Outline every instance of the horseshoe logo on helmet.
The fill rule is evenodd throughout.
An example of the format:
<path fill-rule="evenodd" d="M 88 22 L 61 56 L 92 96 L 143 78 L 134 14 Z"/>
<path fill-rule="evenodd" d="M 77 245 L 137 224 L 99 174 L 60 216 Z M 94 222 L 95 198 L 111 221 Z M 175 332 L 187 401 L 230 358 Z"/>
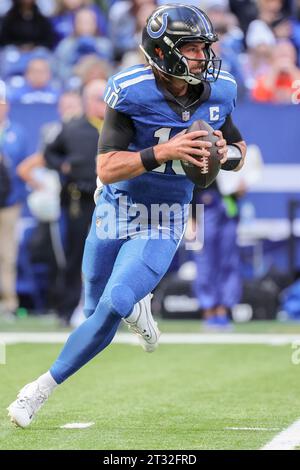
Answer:
<path fill-rule="evenodd" d="M 163 13 L 162 18 L 162 24 L 159 30 L 157 31 L 153 31 L 150 23 L 156 19 L 159 13 L 153 17 L 151 21 L 151 22 L 148 23 L 147 27 L 147 31 L 150 37 L 154 39 L 158 39 L 159 38 L 163 35 L 167 28 L 168 20 L 167 21 L 168 15 L 168 13 Z"/>

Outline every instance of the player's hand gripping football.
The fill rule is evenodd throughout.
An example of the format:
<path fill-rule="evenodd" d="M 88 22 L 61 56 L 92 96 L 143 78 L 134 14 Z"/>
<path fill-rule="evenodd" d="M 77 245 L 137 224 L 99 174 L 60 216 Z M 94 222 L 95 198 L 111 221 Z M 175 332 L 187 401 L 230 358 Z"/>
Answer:
<path fill-rule="evenodd" d="M 201 157 L 209 157 L 210 155 L 209 149 L 212 145 L 211 143 L 203 140 L 195 140 L 208 135 L 208 131 L 196 131 L 188 133 L 184 130 L 165 143 L 156 145 L 154 149 L 156 159 L 160 164 L 170 160 L 183 160 L 189 162 L 198 167 L 202 168 L 205 164 L 192 156 Z"/>
<path fill-rule="evenodd" d="M 154 146 L 155 156 L 160 163 L 164 163 L 169 160 L 183 160 L 192 163 L 192 164 L 201 168 L 205 164 L 201 161 L 193 157 L 209 157 L 210 155 L 209 149 L 212 145 L 211 143 L 203 140 L 198 140 L 208 135 L 208 132 L 203 130 L 186 133 L 186 131 L 184 130 L 172 138 L 168 142 Z M 224 139 L 221 131 L 218 130 L 213 133 L 218 136 L 219 140 L 216 144 L 219 148 L 218 152 L 220 156 L 220 163 L 222 164 L 227 161 L 227 144 L 225 139 Z"/>
<path fill-rule="evenodd" d="M 216 143 L 216 144 L 219 148 L 218 153 L 220 156 L 220 163 L 223 164 L 226 162 L 228 157 L 227 156 L 228 152 L 227 143 L 223 136 L 222 131 L 218 130 L 216 130 L 213 134 L 219 137 L 219 139 Z"/>

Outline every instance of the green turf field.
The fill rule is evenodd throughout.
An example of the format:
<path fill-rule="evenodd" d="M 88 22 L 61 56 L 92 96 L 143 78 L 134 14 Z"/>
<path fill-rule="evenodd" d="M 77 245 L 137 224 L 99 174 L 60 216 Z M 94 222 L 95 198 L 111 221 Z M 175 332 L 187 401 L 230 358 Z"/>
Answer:
<path fill-rule="evenodd" d="M 26 317 L 16 318 L 12 321 L 8 321 L 0 316 L 0 332 L 59 332 L 68 331 L 68 328 L 60 328 L 57 319 L 54 315 L 30 315 Z M 245 323 L 236 323 L 231 330 L 235 333 L 291 333 L 300 334 L 300 322 L 280 322 L 273 320 L 267 321 L 253 321 Z M 161 332 L 178 333 L 198 333 L 204 331 L 202 322 L 197 320 L 164 320 L 159 318 L 158 320 Z M 121 326 L 121 330 L 127 331 L 127 328 Z"/>
<path fill-rule="evenodd" d="M 153 354 L 146 354 L 137 346 L 115 344 L 110 347 L 57 390 L 42 410 L 31 427 L 24 430 L 12 427 L 7 418 L 5 408 L 14 398 L 20 387 L 46 370 L 59 352 L 61 345 L 31 345 L 20 344 L 7 347 L 7 365 L 0 366 L 0 449 L 259 449 L 281 430 L 300 417 L 300 366 L 291 365 L 291 346 L 238 345 L 163 345 Z M 81 430 L 60 429 L 61 425 L 74 422 L 95 422 L 94 426 Z M 227 430 L 228 427 L 266 428 L 275 430 Z"/>

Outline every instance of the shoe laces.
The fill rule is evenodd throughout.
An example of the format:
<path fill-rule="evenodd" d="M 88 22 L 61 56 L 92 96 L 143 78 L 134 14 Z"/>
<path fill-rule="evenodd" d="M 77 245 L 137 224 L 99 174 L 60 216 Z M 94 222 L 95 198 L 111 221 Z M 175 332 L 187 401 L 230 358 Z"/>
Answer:
<path fill-rule="evenodd" d="M 26 410 L 31 412 L 38 409 L 47 399 L 49 395 L 40 390 L 39 386 L 37 389 L 31 396 L 25 392 L 25 394 L 20 393 L 17 398 L 18 398 L 18 404 L 21 406 L 26 408 Z"/>
<path fill-rule="evenodd" d="M 126 321 L 129 330 L 133 331 L 133 332 L 142 337 L 148 342 L 151 338 L 152 337 L 151 330 L 150 328 L 146 329 L 146 328 L 141 329 L 138 325 L 138 323 L 142 314 L 142 308 L 140 304 L 139 305 L 140 310 L 137 318 L 134 322 Z M 157 327 L 157 322 L 153 322 L 156 327 Z M 150 297 L 151 300 L 153 296 L 151 292 Z M 147 323 L 149 324 L 148 318 L 148 314 L 147 317 Z M 147 313 L 147 309 L 146 307 L 146 311 Z"/>
<path fill-rule="evenodd" d="M 145 329 L 141 330 L 137 325 L 136 322 L 132 324 L 128 324 L 128 328 L 133 331 L 133 332 L 142 336 L 145 338 L 150 339 L 150 334 L 146 332 L 148 331 Z"/>

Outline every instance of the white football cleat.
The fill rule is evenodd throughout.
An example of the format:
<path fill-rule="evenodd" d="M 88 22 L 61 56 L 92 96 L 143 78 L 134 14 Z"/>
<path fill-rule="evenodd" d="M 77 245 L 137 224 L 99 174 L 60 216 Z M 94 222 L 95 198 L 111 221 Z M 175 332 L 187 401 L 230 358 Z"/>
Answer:
<path fill-rule="evenodd" d="M 46 401 L 51 393 L 49 389 L 45 388 L 41 389 L 37 381 L 28 384 L 21 389 L 15 401 L 9 405 L 8 409 L 8 415 L 13 423 L 18 426 L 24 428 L 30 425 L 35 416 L 41 407 Z"/>
<path fill-rule="evenodd" d="M 129 329 L 137 335 L 140 343 L 143 348 L 146 352 L 153 352 L 157 348 L 160 335 L 161 334 L 158 328 L 157 324 L 154 320 L 151 311 L 151 302 L 152 294 L 148 294 L 135 305 L 133 311 L 128 317 L 123 319 L 127 325 Z"/>

